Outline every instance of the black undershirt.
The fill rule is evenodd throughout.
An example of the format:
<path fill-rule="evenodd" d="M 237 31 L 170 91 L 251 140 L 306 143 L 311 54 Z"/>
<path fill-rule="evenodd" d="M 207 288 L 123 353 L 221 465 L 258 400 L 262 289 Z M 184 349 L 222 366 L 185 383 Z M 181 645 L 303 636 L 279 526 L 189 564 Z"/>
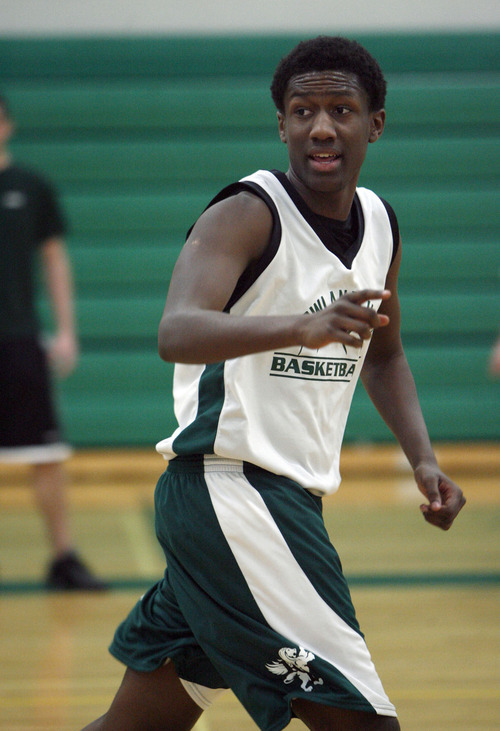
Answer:
<path fill-rule="evenodd" d="M 361 203 L 356 192 L 347 221 L 340 221 L 314 213 L 291 183 L 283 172 L 276 170 L 271 171 L 280 182 L 302 215 L 328 250 L 332 252 L 344 265 L 347 269 L 351 269 L 364 237 L 364 218 Z M 210 201 L 207 208 L 244 190 L 250 191 L 265 201 L 273 216 L 273 227 L 270 240 L 261 257 L 247 267 L 240 277 L 233 292 L 224 309 L 227 313 L 231 308 L 249 288 L 269 264 L 277 253 L 281 239 L 281 224 L 276 206 L 269 194 L 262 189 L 260 185 L 248 181 L 229 184 Z M 393 237 L 393 250 L 391 264 L 397 252 L 399 241 L 399 230 L 397 220 L 392 208 L 384 199 L 380 198 L 388 213 Z M 186 239 L 191 232 L 192 226 L 187 233 Z"/>
<path fill-rule="evenodd" d="M 344 221 L 331 218 L 313 212 L 283 172 L 276 170 L 271 170 L 283 186 L 301 214 L 313 229 L 327 249 L 333 253 L 350 270 L 353 261 L 360 248 L 364 232 L 364 221 L 360 202 L 356 193 L 348 218 Z"/>

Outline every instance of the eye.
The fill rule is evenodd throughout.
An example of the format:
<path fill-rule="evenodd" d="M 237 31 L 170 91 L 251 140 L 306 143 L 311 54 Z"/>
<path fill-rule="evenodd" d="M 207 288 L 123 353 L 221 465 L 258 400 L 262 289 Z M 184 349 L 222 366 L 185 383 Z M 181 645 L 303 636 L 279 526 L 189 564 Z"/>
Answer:
<path fill-rule="evenodd" d="M 334 113 L 338 116 L 344 116 L 351 112 L 351 108 L 346 105 L 337 105 L 334 109 Z"/>
<path fill-rule="evenodd" d="M 303 118 L 309 116 L 311 112 L 308 108 L 301 106 L 299 106 L 294 109 L 293 110 L 293 114 L 296 116 Z"/>

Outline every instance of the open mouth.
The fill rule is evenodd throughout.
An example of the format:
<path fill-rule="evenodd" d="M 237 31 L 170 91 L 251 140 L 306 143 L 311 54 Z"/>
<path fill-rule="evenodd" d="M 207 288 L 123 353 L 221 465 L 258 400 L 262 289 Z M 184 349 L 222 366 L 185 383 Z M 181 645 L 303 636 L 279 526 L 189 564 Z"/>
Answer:
<path fill-rule="evenodd" d="M 340 154 L 333 152 L 318 152 L 310 155 L 310 158 L 315 165 L 324 168 L 329 168 L 336 165 L 337 161 L 340 160 Z"/>
<path fill-rule="evenodd" d="M 321 161 L 330 161 L 336 159 L 337 159 L 341 156 L 337 153 L 328 153 L 324 152 L 326 153 L 315 153 L 311 155 L 312 158 Z"/>

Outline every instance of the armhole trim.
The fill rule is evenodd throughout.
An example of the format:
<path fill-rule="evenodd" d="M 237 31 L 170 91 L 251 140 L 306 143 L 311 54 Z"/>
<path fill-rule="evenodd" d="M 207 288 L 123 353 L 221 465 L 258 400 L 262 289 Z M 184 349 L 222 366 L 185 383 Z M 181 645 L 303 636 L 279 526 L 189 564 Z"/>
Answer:
<path fill-rule="evenodd" d="M 272 261 L 276 254 L 280 244 L 282 232 L 280 217 L 276 205 L 268 193 L 258 184 L 251 181 L 240 181 L 227 186 L 214 197 L 206 207 L 205 211 L 215 204 L 244 191 L 257 195 L 267 206 L 272 214 L 273 224 L 270 239 L 260 258 L 249 265 L 242 273 L 223 311 L 228 313 L 231 308 L 248 290 Z M 186 239 L 192 231 L 193 224 L 186 235 Z"/>
<path fill-rule="evenodd" d="M 258 184 L 251 182 L 241 183 L 241 190 L 246 190 L 257 195 L 266 204 L 270 211 L 273 219 L 273 224 L 270 238 L 268 243 L 260 258 L 249 265 L 241 275 L 229 300 L 224 309 L 227 312 L 248 290 L 265 270 L 277 254 L 281 239 L 282 233 L 281 222 L 277 208 L 274 202 L 268 193 Z"/>
<path fill-rule="evenodd" d="M 399 246 L 400 237 L 399 226 L 397 218 L 395 213 L 391 205 L 384 199 L 380 197 L 380 199 L 384 206 L 388 215 L 390 223 L 393 239 L 393 248 L 391 260 L 390 265 L 392 265 L 398 250 Z"/>

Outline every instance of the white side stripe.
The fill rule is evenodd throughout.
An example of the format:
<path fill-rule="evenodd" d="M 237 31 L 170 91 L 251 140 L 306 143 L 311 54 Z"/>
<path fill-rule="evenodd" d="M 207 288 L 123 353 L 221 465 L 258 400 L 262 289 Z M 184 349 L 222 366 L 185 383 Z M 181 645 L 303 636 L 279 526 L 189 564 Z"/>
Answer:
<path fill-rule="evenodd" d="M 336 667 L 358 690 L 379 713 L 396 716 L 394 707 L 387 698 L 363 638 L 329 607 L 317 593 L 291 552 L 259 493 L 250 484 L 244 475 L 234 472 L 217 473 L 209 472 L 204 475 L 220 526 L 260 610 L 270 626 L 297 645 L 307 649 Z"/>

